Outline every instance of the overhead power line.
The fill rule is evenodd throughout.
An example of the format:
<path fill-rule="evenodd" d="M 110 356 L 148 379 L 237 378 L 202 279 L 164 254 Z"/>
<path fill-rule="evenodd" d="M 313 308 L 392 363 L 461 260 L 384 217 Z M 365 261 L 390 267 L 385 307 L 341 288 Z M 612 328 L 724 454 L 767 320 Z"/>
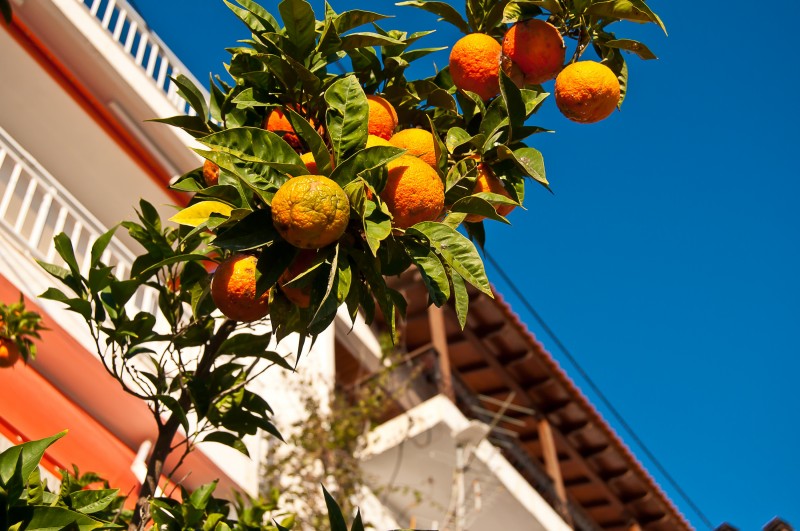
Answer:
<path fill-rule="evenodd" d="M 542 329 L 569 361 L 612 415 L 663 476 L 680 496 L 709 529 L 713 530 L 715 526 L 666 469 L 606 396 L 561 340 L 549 326 L 494 258 L 484 250 L 484 255 L 505 282 Z"/>

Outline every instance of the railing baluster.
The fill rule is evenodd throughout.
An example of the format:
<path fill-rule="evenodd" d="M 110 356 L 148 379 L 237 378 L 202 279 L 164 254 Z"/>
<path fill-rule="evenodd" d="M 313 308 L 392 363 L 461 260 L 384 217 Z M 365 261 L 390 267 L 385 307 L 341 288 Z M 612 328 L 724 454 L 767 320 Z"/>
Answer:
<path fill-rule="evenodd" d="M 90 9 L 90 11 L 91 15 L 96 17 L 100 7 L 102 0 L 94 0 Z"/>
<path fill-rule="evenodd" d="M 1 147 L 0 148 L 0 167 L 1 169 L 5 160 L 6 154 L 7 153 L 6 150 Z"/>
<path fill-rule="evenodd" d="M 108 29 L 116 6 L 116 0 L 109 0 L 101 23 L 104 28 Z"/>
<path fill-rule="evenodd" d="M 132 49 L 135 38 L 137 34 L 138 28 L 138 23 L 134 20 L 132 20 L 129 26 L 125 44 L 124 49 L 126 53 L 130 54 Z"/>
<path fill-rule="evenodd" d="M 152 78 L 155 69 L 156 61 L 158 57 L 159 53 L 159 46 L 154 42 L 151 47 L 147 66 L 146 71 L 147 76 Z"/>
<path fill-rule="evenodd" d="M 48 192 L 44 196 L 39 208 L 37 216 L 30 236 L 28 240 L 30 246 L 38 250 L 42 235 L 44 230 L 45 224 L 50 212 L 50 208 L 53 200 L 52 194 Z"/>
<path fill-rule="evenodd" d="M 37 181 L 31 175 L 31 178 L 22 201 L 14 226 L 14 230 L 19 234 L 23 228 L 25 220 L 30 210 L 30 206 L 38 185 Z"/>
<path fill-rule="evenodd" d="M 164 90 L 164 83 L 166 79 L 167 71 L 168 71 L 169 63 L 167 56 L 163 55 L 162 58 L 158 76 L 156 80 L 157 85 L 159 89 Z"/>
<path fill-rule="evenodd" d="M 113 39 L 118 42 L 120 42 L 120 40 L 124 25 L 127 18 L 127 12 L 124 8 L 120 8 L 118 16 L 113 33 Z"/>
<path fill-rule="evenodd" d="M 135 58 L 136 63 L 141 66 L 143 61 L 149 37 L 147 33 L 141 32 L 140 39 L 138 49 Z"/>
<path fill-rule="evenodd" d="M 0 201 L 0 218 L 4 218 L 11 200 L 16 188 L 22 169 L 22 164 L 16 163 L 11 173 L 2 201 Z"/>

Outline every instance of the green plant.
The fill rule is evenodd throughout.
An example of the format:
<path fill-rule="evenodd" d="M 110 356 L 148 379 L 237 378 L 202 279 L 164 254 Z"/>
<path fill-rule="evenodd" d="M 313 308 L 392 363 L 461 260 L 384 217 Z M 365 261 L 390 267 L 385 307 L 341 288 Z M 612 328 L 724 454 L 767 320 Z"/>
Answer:
<path fill-rule="evenodd" d="M 41 315 L 36 312 L 27 310 L 21 293 L 19 302 L 10 305 L 6 304 L 0 304 L 0 368 L 13 366 L 21 356 L 25 363 L 36 358 L 37 347 L 32 339 L 41 339 L 40 332 L 47 329 L 43 326 Z"/>

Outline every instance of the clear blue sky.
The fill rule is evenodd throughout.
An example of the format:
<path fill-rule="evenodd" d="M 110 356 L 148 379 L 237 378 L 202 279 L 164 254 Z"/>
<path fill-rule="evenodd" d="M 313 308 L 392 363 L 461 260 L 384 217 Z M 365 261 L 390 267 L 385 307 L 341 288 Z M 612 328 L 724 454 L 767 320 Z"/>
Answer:
<path fill-rule="evenodd" d="M 550 99 L 535 123 L 556 130 L 556 135 L 537 135 L 531 145 L 543 151 L 554 196 L 532 186 L 526 201 L 527 210 L 511 214 L 512 227 L 491 226 L 487 248 L 655 454 L 715 525 L 727 520 L 744 531 L 758 529 L 776 514 L 800 527 L 800 432 L 799 421 L 800 325 L 800 174 L 796 161 L 800 112 L 794 35 L 788 22 L 799 13 L 795 1 L 771 1 L 768 12 L 749 1 L 681 2 L 650 0 L 651 7 L 662 16 L 671 34 L 667 38 L 655 27 L 618 23 L 617 36 L 643 39 L 661 59 L 648 63 L 629 56 L 630 92 L 622 110 L 601 124 L 573 125 L 561 116 Z M 225 48 L 250 35 L 220 0 L 135 0 L 144 17 L 200 80 L 210 72 L 224 74 Z M 459 37 L 449 25 L 436 22 L 436 17 L 384 0 L 331 2 L 338 12 L 356 7 L 398 16 L 382 26 L 407 30 L 436 29 L 437 33 L 420 42 L 421 46 L 450 45 Z M 596 405 L 597 400 L 491 267 L 490 279 Z M 704 524 L 663 479 L 605 410 L 598 406 L 698 530 Z M 442 67 L 448 62 L 446 51 L 433 59 Z M 261 3 L 277 15 L 276 0 Z M 431 61 L 424 60 L 424 76 L 432 71 Z M 464 2 L 449 0 L 461 10 Z"/>

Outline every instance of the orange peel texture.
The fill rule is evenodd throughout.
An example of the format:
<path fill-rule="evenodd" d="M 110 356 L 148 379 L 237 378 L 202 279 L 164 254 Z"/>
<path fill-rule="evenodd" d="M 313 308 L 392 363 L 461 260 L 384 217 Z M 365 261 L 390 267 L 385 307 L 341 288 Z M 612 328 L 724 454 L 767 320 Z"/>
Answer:
<path fill-rule="evenodd" d="M 476 93 L 485 101 L 490 99 L 499 93 L 499 77 L 501 46 L 495 39 L 485 34 L 473 33 L 462 38 L 453 45 L 449 59 L 450 72 L 454 83 L 458 88 Z"/>
<path fill-rule="evenodd" d="M 385 99 L 379 96 L 373 95 L 368 95 L 367 99 L 369 107 L 368 133 L 387 140 L 393 135 L 398 123 L 398 118 L 395 108 Z"/>
<path fill-rule="evenodd" d="M 617 107 L 620 97 L 620 87 L 618 79 L 611 69 L 604 65 L 593 61 L 584 61 L 574 63 L 563 69 L 556 79 L 555 88 L 555 98 L 557 106 L 564 116 L 573 121 L 581 123 L 595 123 L 607 118 Z"/>
<path fill-rule="evenodd" d="M 228 318 L 236 321 L 249 322 L 258 320 L 266 316 L 269 312 L 269 292 L 263 293 L 260 297 L 256 297 L 256 279 L 255 275 L 257 260 L 255 256 L 247 255 L 236 255 L 221 263 L 217 268 L 212 279 L 211 288 L 211 296 L 218 309 Z"/>
<path fill-rule="evenodd" d="M 536 19 L 531 19 L 514 24 L 505 34 L 502 46 L 503 54 L 516 64 L 522 72 L 525 84 L 540 84 L 556 77 L 562 67 L 565 60 L 566 47 L 563 38 L 557 28 L 544 20 Z"/>
<path fill-rule="evenodd" d="M 390 143 L 395 146 L 406 149 L 408 155 L 416 156 L 434 168 L 438 167 L 437 166 L 433 135 L 428 131 L 421 129 L 411 128 L 399 132 L 390 139 Z"/>
<path fill-rule="evenodd" d="M 349 221 L 350 210 L 349 199 L 340 186 L 327 177 L 316 175 L 306 175 L 289 179 L 275 194 L 272 201 L 272 217 L 274 226 L 282 237 L 291 244 L 301 249 L 317 249 L 337 241 L 343 234 Z"/>
<path fill-rule="evenodd" d="M 393 217 L 393 222 L 396 227 L 405 229 L 419 222 L 437 220 L 444 208 L 444 186 L 437 172 L 427 164 L 417 157 L 404 155 L 387 164 L 388 172 L 388 177 L 386 185 L 380 196 L 387 206 Z"/>

